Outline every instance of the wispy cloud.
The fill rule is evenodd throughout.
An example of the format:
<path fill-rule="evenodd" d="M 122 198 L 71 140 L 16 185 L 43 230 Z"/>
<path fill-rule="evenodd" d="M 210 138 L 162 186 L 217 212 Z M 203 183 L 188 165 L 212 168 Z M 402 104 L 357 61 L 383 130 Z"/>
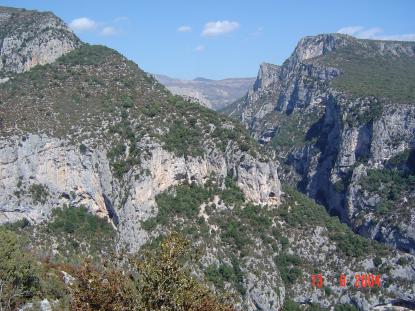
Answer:
<path fill-rule="evenodd" d="M 120 16 L 115 18 L 114 17 L 114 22 L 118 23 L 119 22 L 124 22 L 129 20 L 130 19 L 126 16 Z"/>
<path fill-rule="evenodd" d="M 195 51 L 198 52 L 203 52 L 205 50 L 205 46 L 203 45 L 198 45 L 197 47 L 196 45 Z"/>
<path fill-rule="evenodd" d="M 201 35 L 209 37 L 217 36 L 232 32 L 236 30 L 240 27 L 240 24 L 235 21 L 231 21 L 225 20 L 223 21 L 209 22 L 204 25 L 204 28 Z"/>
<path fill-rule="evenodd" d="M 177 28 L 178 33 L 179 32 L 191 32 L 192 30 L 192 28 L 190 26 L 184 25 Z"/>
<path fill-rule="evenodd" d="M 82 18 L 77 18 L 73 20 L 69 23 L 69 27 L 74 31 L 81 32 L 94 30 L 97 28 L 98 24 L 93 20 L 89 18 L 85 17 L 80 17 Z"/>
<path fill-rule="evenodd" d="M 346 27 L 343 27 L 336 32 L 354 36 L 358 38 L 369 39 L 387 40 L 410 41 L 415 41 L 415 33 L 404 34 L 386 35 L 385 36 L 384 31 L 381 27 L 376 27 L 366 28 L 362 26 L 350 26 Z"/>
<path fill-rule="evenodd" d="M 105 36 L 113 36 L 118 34 L 118 32 L 114 27 L 110 26 L 105 26 L 105 28 L 104 26 L 100 32 L 100 35 Z"/>
<path fill-rule="evenodd" d="M 120 28 L 112 26 L 110 23 L 106 23 L 98 22 L 90 18 L 86 17 L 81 17 L 72 20 L 69 24 L 69 26 L 75 33 L 91 32 L 98 35 L 103 36 L 113 36 L 117 35 L 121 33 Z M 118 17 L 113 20 L 112 24 L 113 23 L 118 23 L 123 21 L 127 21 L 129 19 L 126 17 Z"/>
<path fill-rule="evenodd" d="M 256 27 L 258 28 L 252 33 L 250 34 L 253 36 L 260 36 L 263 32 L 264 29 L 261 25 L 260 27 Z"/>

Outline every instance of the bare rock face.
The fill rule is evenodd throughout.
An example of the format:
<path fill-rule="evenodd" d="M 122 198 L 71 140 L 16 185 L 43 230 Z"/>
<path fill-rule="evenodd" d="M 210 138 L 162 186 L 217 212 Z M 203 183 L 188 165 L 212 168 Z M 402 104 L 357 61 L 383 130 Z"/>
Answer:
<path fill-rule="evenodd" d="M 413 102 L 370 96 L 351 95 L 348 90 L 339 88 L 333 83 L 344 74 L 343 69 L 319 60 L 328 55 L 335 55 L 339 51 L 345 51 L 343 55 L 361 55 L 367 59 L 382 59 L 389 62 L 391 70 L 398 72 L 400 62 L 405 61 L 409 65 L 415 62 L 415 44 L 408 42 L 394 42 L 363 40 L 340 34 L 329 34 L 302 38 L 293 53 L 281 66 L 261 65 L 256 83 L 242 100 L 234 104 L 228 114 L 242 121 L 260 143 L 273 146 L 285 169 L 281 177 L 321 203 L 364 236 L 381 241 L 407 252 L 415 253 L 414 218 L 415 210 L 410 202 L 414 196 L 413 189 L 399 188 L 401 199 L 390 198 L 397 194 L 387 194 L 380 185 L 382 197 L 365 188 L 365 181 L 370 174 L 393 174 L 387 172 L 397 157 L 408 156 L 398 164 L 405 168 L 398 175 L 406 176 L 412 168 L 415 119 Z M 403 214 L 405 221 L 399 221 Z"/>
<path fill-rule="evenodd" d="M 80 46 L 81 42 L 61 20 L 51 13 L 47 12 L 43 13 L 21 9 L 17 9 L 4 7 L 0 7 L 0 26 L 1 30 L 0 39 L 0 71 L 4 76 L 7 72 L 16 73 L 26 71 L 37 65 L 42 65 L 53 62 L 57 58 L 66 53 Z"/>
<path fill-rule="evenodd" d="M 177 156 L 156 145 L 152 146 L 151 157 L 143 158 L 140 172 L 129 172 L 139 177 L 130 180 L 128 185 L 124 185 L 112 175 L 105 149 L 81 151 L 77 147 L 64 140 L 42 136 L 30 134 L 21 137 L 14 137 L 1 141 L 0 152 L 0 223 L 12 222 L 26 217 L 33 222 L 39 222 L 47 218 L 53 208 L 65 205 L 84 206 L 101 217 L 106 217 L 119 227 L 121 238 L 128 244 L 131 251 L 136 250 L 147 241 L 145 232 L 140 229 L 141 222 L 154 215 L 155 209 L 155 195 L 184 182 L 204 184 L 213 173 L 222 183 L 229 171 L 233 171 L 237 179 L 237 183 L 249 201 L 259 204 L 278 204 L 281 190 L 275 164 L 271 162 L 261 162 L 246 153 L 229 151 L 224 154 L 212 149 L 207 157 L 186 158 Z M 124 189 L 130 189 L 125 195 Z"/>

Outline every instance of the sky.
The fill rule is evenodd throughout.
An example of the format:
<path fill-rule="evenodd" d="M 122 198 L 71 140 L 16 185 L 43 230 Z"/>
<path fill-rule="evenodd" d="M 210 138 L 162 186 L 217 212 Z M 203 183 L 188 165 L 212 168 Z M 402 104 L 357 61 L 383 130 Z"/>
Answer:
<path fill-rule="evenodd" d="M 60 0 L 16 0 L 12 1 L 0 1 L 0 5 L 47 11 L 51 11 L 64 20 L 83 41 L 92 44 L 102 44 L 117 50 L 136 63 L 145 71 L 185 79 L 200 77 L 215 79 L 234 77 L 255 77 L 261 62 L 280 64 L 291 54 L 297 43 L 304 36 L 326 33 L 341 32 L 363 38 L 409 40 L 415 41 L 415 1 L 356 0 L 296 0 L 292 1 L 262 0 L 249 1 L 241 0 L 164 0 L 124 0 L 113 1 L 77 0 L 66 1 Z"/>

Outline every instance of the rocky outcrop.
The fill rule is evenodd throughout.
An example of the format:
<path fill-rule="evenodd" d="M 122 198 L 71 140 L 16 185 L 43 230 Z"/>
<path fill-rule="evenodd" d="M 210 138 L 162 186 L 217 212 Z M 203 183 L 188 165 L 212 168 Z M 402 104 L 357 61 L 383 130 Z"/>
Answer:
<path fill-rule="evenodd" d="M 141 229 L 141 222 L 155 214 L 155 196 L 171 187 L 185 182 L 203 184 L 213 175 L 222 186 L 225 178 L 230 172 L 237 177 L 237 183 L 247 199 L 253 203 L 274 205 L 278 203 L 281 191 L 275 164 L 271 162 L 262 162 L 248 154 L 230 149 L 224 154 L 212 149 L 206 157 L 178 157 L 157 145 L 152 144 L 150 156 L 143 158 L 139 171 L 130 171 L 128 175 L 136 178 L 125 177 L 125 181 L 119 181 L 111 172 L 106 150 L 98 148 L 81 152 L 79 148 L 65 140 L 32 134 L 28 134 L 22 137 L 14 137 L 1 141 L 0 152 L 0 223 L 11 222 L 27 217 L 31 222 L 40 222 L 48 217 L 53 208 L 69 205 L 76 206 L 84 206 L 101 217 L 108 217 L 119 229 L 120 238 L 128 245 L 130 251 L 136 250 L 147 241 L 145 231 Z"/>
<path fill-rule="evenodd" d="M 62 55 L 80 46 L 81 42 L 62 21 L 50 12 L 43 13 L 29 10 L 0 7 L 0 26 L 1 30 L 0 35 L 0 72 L 3 76 L 12 73 L 18 73 L 26 71 L 35 66 L 50 63 Z"/>
<path fill-rule="evenodd" d="M 415 125 L 414 106 L 410 103 L 404 104 L 393 100 L 381 99 L 371 96 L 352 96 L 345 89 L 340 90 L 331 83 L 337 77 L 343 74 L 342 69 L 332 67 L 320 60 L 322 56 L 344 49 L 365 53 L 365 57 L 381 57 L 398 61 L 399 57 L 409 60 L 414 57 L 415 45 L 411 43 L 359 40 L 349 36 L 336 34 L 302 38 L 293 53 L 281 66 L 267 67 L 268 74 L 264 74 L 264 68 L 261 66 L 257 81 L 244 98 L 235 104 L 230 115 L 241 120 L 259 142 L 273 146 L 285 169 L 282 178 L 295 185 L 301 190 L 325 205 L 331 212 L 340 215 L 343 221 L 350 224 L 354 229 L 367 237 L 381 241 L 405 251 L 414 253 L 414 210 L 408 202 L 412 196 L 412 191 L 401 195 L 404 201 L 398 202 L 385 214 L 380 216 L 374 211 L 382 201 L 380 197 L 366 191 L 361 182 L 369 170 L 382 170 L 388 166 L 388 161 L 402 153 L 413 149 Z M 397 221 L 400 213 L 405 213 L 407 221 L 403 222 Z M 291 139 L 291 144 L 284 143 L 287 139 Z"/>

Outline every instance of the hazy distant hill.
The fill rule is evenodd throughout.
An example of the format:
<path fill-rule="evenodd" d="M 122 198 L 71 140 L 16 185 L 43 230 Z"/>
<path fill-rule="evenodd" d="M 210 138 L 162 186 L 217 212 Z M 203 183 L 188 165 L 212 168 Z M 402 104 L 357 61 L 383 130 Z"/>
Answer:
<path fill-rule="evenodd" d="M 204 106 L 217 110 L 221 109 L 226 106 L 245 95 L 249 88 L 254 82 L 256 78 L 232 78 L 220 80 L 212 80 L 198 77 L 192 80 L 184 80 L 172 78 L 164 75 L 155 75 L 156 79 L 166 86 L 174 94 L 195 98 Z"/>

